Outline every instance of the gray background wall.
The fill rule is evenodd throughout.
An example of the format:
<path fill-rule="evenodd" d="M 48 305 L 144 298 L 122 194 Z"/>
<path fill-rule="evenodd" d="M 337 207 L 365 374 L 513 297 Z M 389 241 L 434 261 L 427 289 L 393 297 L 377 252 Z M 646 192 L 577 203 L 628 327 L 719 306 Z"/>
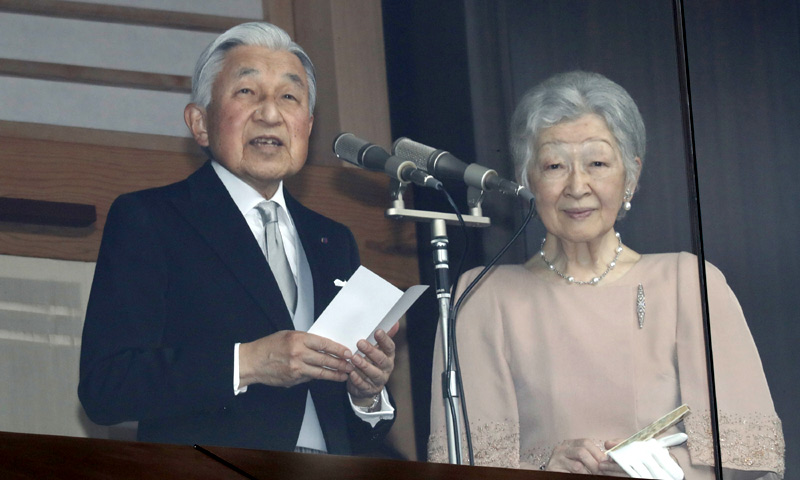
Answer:
<path fill-rule="evenodd" d="M 598 71 L 624 86 L 638 103 L 648 129 L 648 154 L 633 210 L 619 226 L 626 244 L 643 253 L 692 249 L 672 8 L 668 0 L 521 0 L 442 2 L 404 2 L 385 0 L 384 16 L 394 138 L 404 135 L 510 174 L 506 143 L 507 121 L 517 99 L 528 89 L 554 73 L 577 68 Z M 685 13 L 695 127 L 697 166 L 706 258 L 721 269 L 741 302 L 760 353 L 786 438 L 788 478 L 797 467 L 800 442 L 800 417 L 794 408 L 800 389 L 795 372 L 798 362 L 792 352 L 800 338 L 796 316 L 800 302 L 795 290 L 800 281 L 800 267 L 795 238 L 800 229 L 800 169 L 795 154 L 800 148 L 800 96 L 797 89 L 800 70 L 800 9 L 796 1 L 735 1 L 693 0 L 687 3 Z M 429 362 L 422 360 L 430 351 L 435 325 L 435 306 L 419 305 L 408 325 L 418 363 L 415 378 L 418 441 L 424 449 L 427 417 L 425 384 L 430 378 Z M 471 233 L 476 247 L 467 265 L 481 264 L 496 252 L 519 221 L 521 211 L 515 201 L 490 197 L 484 208 L 495 224 L 491 230 Z M 525 238 L 502 261 L 516 263 L 535 253 L 543 232 L 539 224 L 530 227 Z M 418 206 L 447 209 L 436 196 L 417 190 Z M 426 228 L 419 229 L 423 278 L 430 262 L 425 248 Z M 462 247 L 457 232 L 451 232 L 454 259 Z"/>

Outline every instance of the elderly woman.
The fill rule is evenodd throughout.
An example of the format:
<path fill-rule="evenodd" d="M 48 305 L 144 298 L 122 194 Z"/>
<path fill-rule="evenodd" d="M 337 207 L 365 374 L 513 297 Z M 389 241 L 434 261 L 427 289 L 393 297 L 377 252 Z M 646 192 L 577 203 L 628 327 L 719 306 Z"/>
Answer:
<path fill-rule="evenodd" d="M 494 268 L 463 304 L 457 323 L 457 338 L 476 461 L 480 465 L 624 476 L 623 468 L 607 456 L 604 451 L 685 402 L 693 412 L 666 433 L 686 432 L 689 441 L 668 451 L 689 480 L 714 478 L 705 354 L 696 256 L 686 253 L 642 255 L 622 243 L 614 223 L 631 207 L 645 153 L 645 129 L 638 109 L 626 90 L 597 73 L 572 72 L 552 77 L 525 95 L 512 119 L 512 150 L 520 180 L 535 194 L 537 212 L 547 231 L 539 252 L 524 264 Z M 782 478 L 784 444 L 780 420 L 776 415 L 757 351 L 739 305 L 720 271 L 708 264 L 707 273 L 720 432 L 724 439 L 722 456 L 725 479 Z M 447 462 L 447 446 L 440 378 L 442 359 L 439 336 L 434 361 L 429 461 Z M 458 285 L 466 286 L 478 272 L 467 272 Z"/>

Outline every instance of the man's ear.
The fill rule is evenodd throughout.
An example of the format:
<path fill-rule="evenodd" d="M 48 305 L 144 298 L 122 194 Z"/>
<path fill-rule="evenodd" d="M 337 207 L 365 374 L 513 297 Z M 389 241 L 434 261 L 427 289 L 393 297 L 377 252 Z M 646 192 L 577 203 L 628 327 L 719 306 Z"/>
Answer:
<path fill-rule="evenodd" d="M 190 103 L 185 107 L 184 114 L 184 119 L 187 126 L 191 132 L 195 140 L 200 146 L 205 147 L 209 146 L 207 123 L 207 113 L 205 109 L 194 103 Z"/>

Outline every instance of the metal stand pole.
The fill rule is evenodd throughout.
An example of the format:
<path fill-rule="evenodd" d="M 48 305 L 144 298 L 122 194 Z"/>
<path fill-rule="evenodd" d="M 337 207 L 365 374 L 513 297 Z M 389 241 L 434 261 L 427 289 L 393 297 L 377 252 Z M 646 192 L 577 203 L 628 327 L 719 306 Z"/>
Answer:
<path fill-rule="evenodd" d="M 444 363 L 442 377 L 442 390 L 444 402 L 448 445 L 449 463 L 454 464 L 461 464 L 462 448 L 461 402 L 456 380 L 456 370 L 451 361 L 451 345 L 454 339 L 450 338 L 450 313 L 452 284 L 450 278 L 448 247 L 449 241 L 446 228 L 447 224 L 459 224 L 457 216 L 453 214 L 405 209 L 402 196 L 407 184 L 392 180 L 392 207 L 385 212 L 387 217 L 401 220 L 431 223 L 431 238 L 432 252 L 435 271 L 435 288 L 439 309 L 439 322 L 442 341 Z M 468 192 L 468 199 L 471 209 L 471 215 L 462 216 L 465 224 L 471 227 L 490 227 L 490 219 L 482 216 L 480 205 L 483 191 L 471 188 Z"/>
<path fill-rule="evenodd" d="M 451 295 L 450 291 L 452 286 L 450 279 L 448 249 L 449 240 L 447 236 L 446 223 L 442 218 L 431 221 L 431 242 L 435 273 L 435 290 L 439 307 L 439 317 L 444 361 L 442 377 L 442 390 L 444 402 L 448 445 L 449 463 L 454 464 L 460 464 L 463 457 L 461 434 L 462 429 L 460 415 L 461 403 L 456 382 L 455 369 L 451 361 L 450 315 Z"/>

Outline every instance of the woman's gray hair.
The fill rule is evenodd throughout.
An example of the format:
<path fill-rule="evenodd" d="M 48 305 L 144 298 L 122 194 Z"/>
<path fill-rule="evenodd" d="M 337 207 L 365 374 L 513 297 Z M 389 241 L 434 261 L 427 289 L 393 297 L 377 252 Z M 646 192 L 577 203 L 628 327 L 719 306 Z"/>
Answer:
<path fill-rule="evenodd" d="M 600 74 L 581 71 L 573 71 L 553 76 L 527 92 L 518 104 L 511 121 L 510 147 L 517 177 L 522 185 L 530 188 L 528 177 L 530 162 L 535 160 L 537 139 L 543 130 L 563 122 L 573 121 L 585 114 L 596 114 L 603 118 L 616 141 L 621 152 L 626 178 L 625 184 L 632 194 L 635 189 L 640 168 L 634 158 L 638 157 L 644 162 L 646 137 L 644 123 L 637 106 L 625 89 Z"/>
<path fill-rule="evenodd" d="M 196 64 L 192 80 L 192 89 L 191 102 L 203 107 L 207 108 L 211 101 L 213 84 L 217 76 L 222 69 L 227 52 L 238 45 L 251 45 L 262 46 L 277 51 L 287 51 L 297 56 L 304 68 L 307 78 L 309 102 L 309 115 L 313 114 L 316 98 L 316 82 L 314 66 L 307 54 L 298 44 L 294 42 L 286 32 L 277 26 L 264 22 L 251 22 L 238 25 L 228 30 L 215 39 L 201 54 Z"/>

